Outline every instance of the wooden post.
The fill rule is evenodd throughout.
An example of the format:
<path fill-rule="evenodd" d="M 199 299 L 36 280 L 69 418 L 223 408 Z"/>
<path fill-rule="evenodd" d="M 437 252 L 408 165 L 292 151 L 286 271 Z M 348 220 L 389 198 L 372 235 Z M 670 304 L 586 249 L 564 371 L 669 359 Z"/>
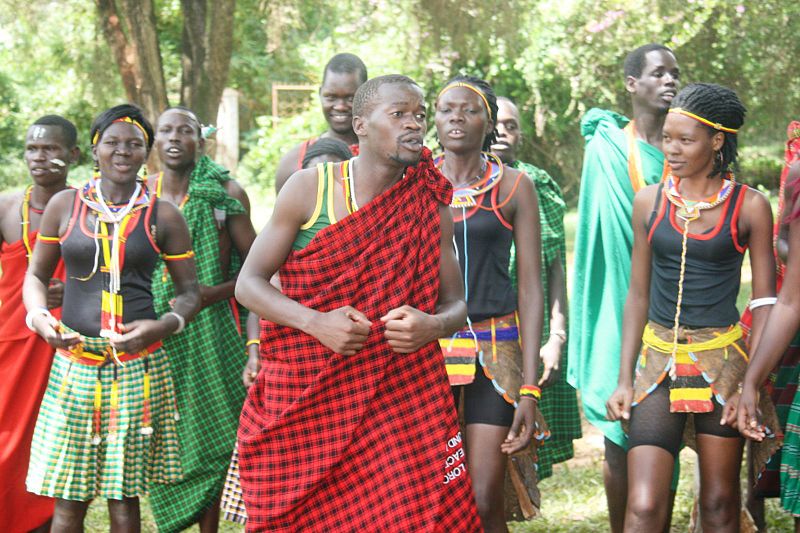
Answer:
<path fill-rule="evenodd" d="M 222 95 L 217 117 L 216 147 L 215 160 L 229 170 L 235 178 L 239 157 L 239 126 L 238 103 L 238 91 L 231 88 L 225 88 Z"/>

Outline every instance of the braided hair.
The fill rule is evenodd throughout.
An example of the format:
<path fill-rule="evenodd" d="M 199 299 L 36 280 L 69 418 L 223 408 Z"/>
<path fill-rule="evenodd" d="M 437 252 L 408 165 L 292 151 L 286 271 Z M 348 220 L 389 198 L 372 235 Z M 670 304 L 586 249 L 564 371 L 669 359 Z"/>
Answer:
<path fill-rule="evenodd" d="M 309 162 L 318 157 L 325 155 L 331 155 L 336 157 L 341 161 L 350 160 L 353 155 L 348 145 L 344 142 L 340 140 L 332 138 L 320 138 L 308 148 L 302 162 L 302 168 L 308 168 Z"/>
<path fill-rule="evenodd" d="M 137 106 L 130 104 L 122 104 L 113 107 L 105 111 L 96 117 L 91 127 L 90 134 L 90 138 L 93 144 L 101 138 L 106 129 L 119 119 L 127 117 L 136 122 L 141 128 L 145 134 L 146 139 L 147 152 L 149 153 L 152 147 L 154 140 L 154 131 L 152 125 L 145 117 L 142 109 Z"/>
<path fill-rule="evenodd" d="M 746 109 L 737 95 L 734 91 L 721 85 L 706 83 L 693 83 L 680 90 L 671 103 L 671 108 L 680 108 L 721 126 L 737 130 L 743 125 Z M 719 152 L 720 156 L 716 157 L 712 171 L 709 177 L 727 173 L 731 167 L 736 168 L 736 162 L 738 155 L 738 137 L 736 133 L 725 132 L 708 125 L 701 124 L 712 135 L 719 133 L 724 134 L 724 142 Z"/>
<path fill-rule="evenodd" d="M 446 87 L 452 84 L 461 82 L 471 85 L 482 92 L 488 106 L 489 115 L 488 119 L 496 122 L 498 112 L 497 97 L 490 84 L 484 80 L 475 76 L 459 75 L 449 80 L 445 86 Z M 494 126 L 491 131 L 485 136 L 482 148 L 483 151 L 489 151 L 491 147 L 496 141 L 497 132 Z"/>

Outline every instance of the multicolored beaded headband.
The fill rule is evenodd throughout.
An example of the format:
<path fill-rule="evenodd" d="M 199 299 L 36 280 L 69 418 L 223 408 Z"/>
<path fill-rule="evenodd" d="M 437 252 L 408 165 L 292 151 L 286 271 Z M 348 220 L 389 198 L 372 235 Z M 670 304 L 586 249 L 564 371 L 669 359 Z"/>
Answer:
<path fill-rule="evenodd" d="M 129 123 L 135 126 L 140 129 L 144 136 L 145 142 L 149 144 L 149 136 L 143 126 L 140 122 L 128 116 L 124 116 L 112 121 L 112 124 L 120 122 Z M 99 140 L 101 131 L 98 129 L 94 136 L 92 140 L 92 144 L 95 145 Z"/>
<path fill-rule="evenodd" d="M 462 82 L 453 82 L 442 89 L 437 97 L 437 100 L 446 92 L 451 89 L 455 88 L 460 87 L 466 88 L 474 92 L 480 96 L 484 103 L 490 120 L 494 119 L 487 99 L 485 95 L 481 90 L 474 86 L 468 83 Z"/>
<path fill-rule="evenodd" d="M 738 132 L 738 129 L 729 128 L 721 125 L 722 124 L 711 122 L 711 121 L 700 116 L 685 110 L 681 108 L 670 108 L 668 112 L 674 113 L 678 113 L 687 116 L 696 120 L 719 131 L 735 134 Z"/>

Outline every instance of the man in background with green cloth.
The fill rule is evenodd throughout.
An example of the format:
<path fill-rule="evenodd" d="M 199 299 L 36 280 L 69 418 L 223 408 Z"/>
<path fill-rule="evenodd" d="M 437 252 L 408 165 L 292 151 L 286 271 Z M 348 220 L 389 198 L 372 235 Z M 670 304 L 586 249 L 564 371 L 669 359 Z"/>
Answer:
<path fill-rule="evenodd" d="M 515 104 L 508 98 L 498 96 L 497 133 L 497 142 L 492 147 L 492 151 L 507 165 L 525 172 L 534 181 L 539 200 L 541 235 L 543 293 L 546 299 L 545 308 L 550 311 L 543 324 L 540 356 L 542 363 L 539 385 L 544 388 L 539 406 L 551 432 L 551 436 L 539 451 L 537 461 L 539 480 L 552 476 L 552 465 L 572 458 L 574 454 L 572 440 L 581 437 L 581 425 L 575 389 L 566 382 L 565 374 L 560 371 L 562 352 L 566 344 L 567 310 L 565 265 L 566 251 L 563 219 L 566 208 L 559 185 L 544 170 L 516 159 L 516 151 L 522 137 L 519 112 Z M 513 245 L 510 273 L 515 288 L 517 283 Z"/>
<path fill-rule="evenodd" d="M 642 187 L 660 181 L 664 170 L 664 157 L 661 151 L 662 128 L 670 103 L 677 92 L 679 71 L 675 57 L 671 50 L 659 44 L 647 44 L 628 54 L 624 63 L 625 87 L 632 100 L 633 120 L 611 111 L 591 108 L 581 120 L 581 132 L 586 140 L 579 201 L 570 314 L 568 361 L 568 382 L 580 391 L 585 415 L 588 421 L 602 431 L 605 437 L 604 479 L 612 532 L 622 532 L 627 494 L 626 439 L 620 423 L 606 420 L 605 402 L 615 389 L 619 370 L 623 309 L 629 285 L 633 232 L 631 220 L 634 194 Z"/>
<path fill-rule="evenodd" d="M 236 438 L 238 421 L 245 395 L 241 382 L 242 369 L 246 361 L 245 344 L 230 304 L 236 281 L 228 276 L 231 248 L 245 258 L 256 235 L 249 217 L 249 201 L 245 192 L 229 175 L 227 171 L 202 153 L 204 143 L 198 118 L 187 108 L 171 108 L 159 116 L 155 143 L 165 171 L 147 184 L 154 194 L 179 206 L 189 226 L 202 296 L 202 309 L 182 333 L 173 336 L 163 344 L 169 357 L 180 418 L 177 425 L 184 478 L 176 484 L 156 484 L 150 490 L 150 501 L 159 532 L 178 532 L 198 522 L 202 533 L 217 531 L 219 520 L 219 500 Z M 172 282 L 163 274 L 164 266 L 161 261 L 153 278 L 154 307 L 161 312 L 169 311 L 174 296 Z M 247 328 L 251 338 L 258 338 L 258 319 L 252 316 Z"/>

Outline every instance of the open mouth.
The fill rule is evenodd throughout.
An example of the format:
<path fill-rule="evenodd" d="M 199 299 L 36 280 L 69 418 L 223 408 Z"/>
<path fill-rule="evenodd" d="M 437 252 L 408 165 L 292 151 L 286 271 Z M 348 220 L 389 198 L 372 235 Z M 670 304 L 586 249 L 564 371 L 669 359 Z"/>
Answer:
<path fill-rule="evenodd" d="M 504 141 L 499 140 L 491 146 L 491 150 L 496 151 L 504 151 L 509 149 L 510 148 L 510 144 Z"/>
<path fill-rule="evenodd" d="M 466 136 L 466 132 L 462 130 L 458 129 L 453 129 L 447 132 L 447 136 L 454 139 L 460 139 Z"/>
<path fill-rule="evenodd" d="M 666 100 L 671 102 L 675 96 L 677 92 L 669 90 L 671 91 L 665 91 L 665 92 L 661 94 L 661 97 Z"/>

